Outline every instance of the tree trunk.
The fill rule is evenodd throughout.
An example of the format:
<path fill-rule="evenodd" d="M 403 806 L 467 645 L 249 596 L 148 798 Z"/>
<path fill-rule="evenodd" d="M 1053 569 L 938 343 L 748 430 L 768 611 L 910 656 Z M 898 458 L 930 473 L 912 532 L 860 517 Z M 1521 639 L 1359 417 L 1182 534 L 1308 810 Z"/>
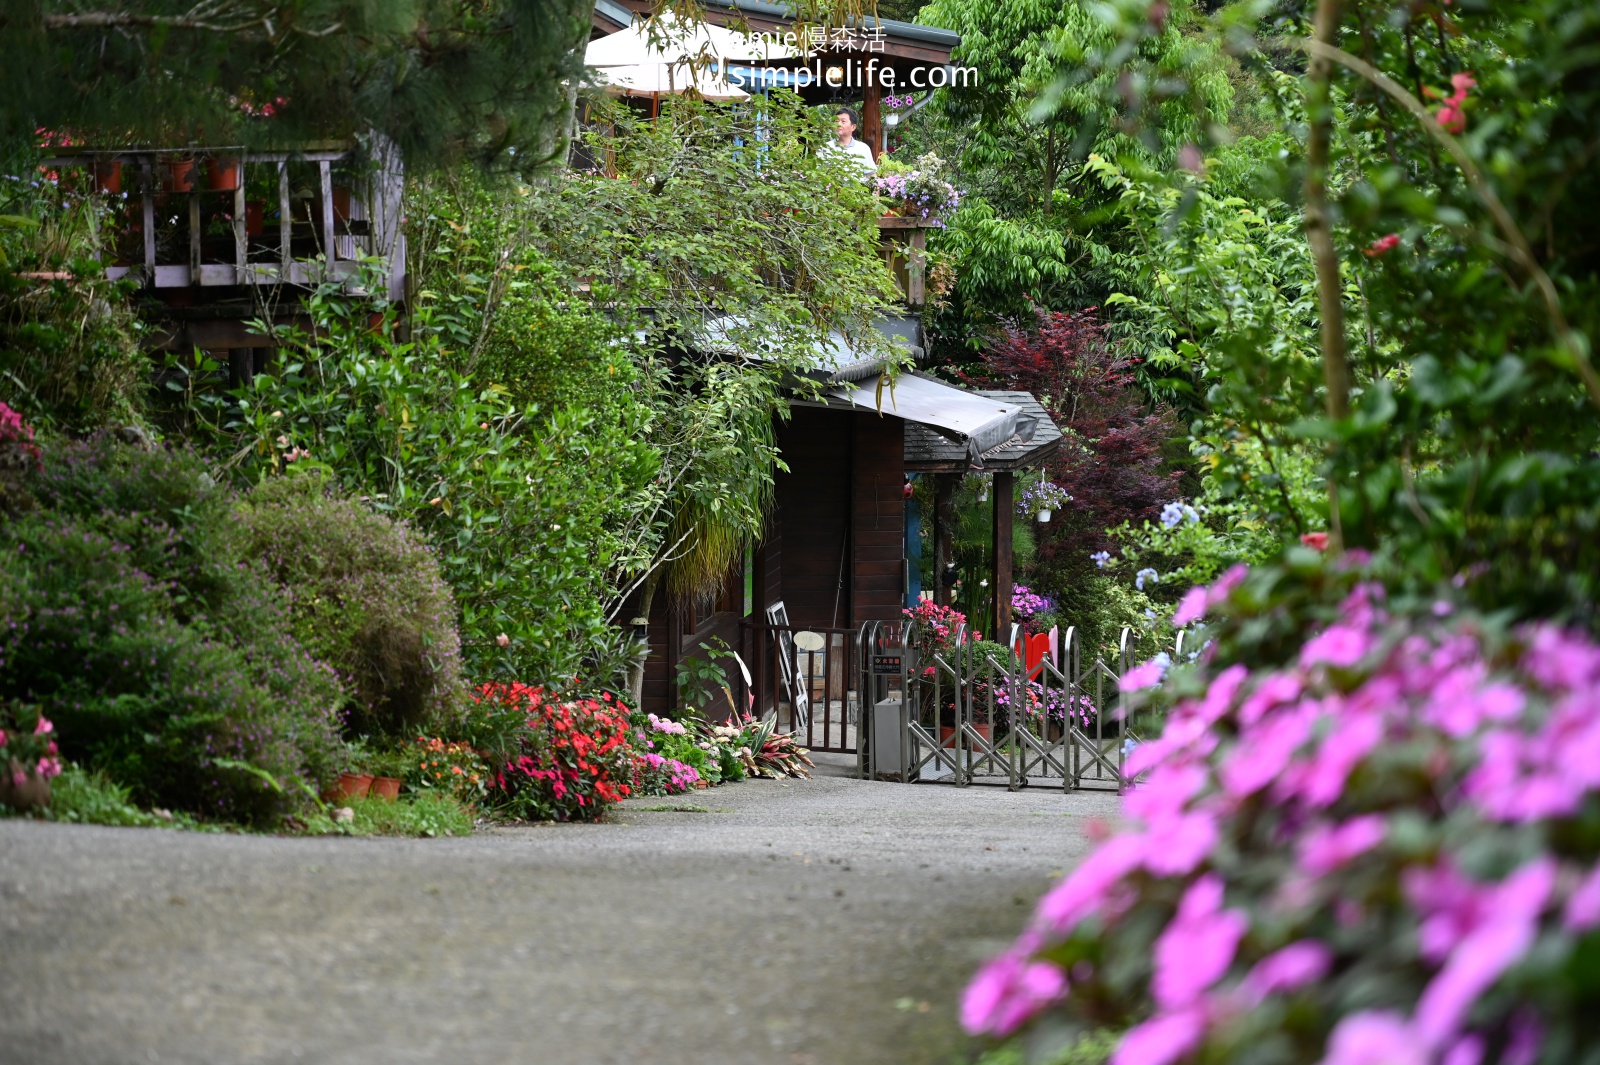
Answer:
<path fill-rule="evenodd" d="M 638 654 L 629 676 L 629 690 L 633 707 L 642 707 L 642 690 L 645 667 L 649 654 L 648 637 L 648 621 L 654 598 L 659 585 L 661 568 L 659 566 L 646 579 L 641 589 L 639 605 L 633 623 L 637 624 L 638 619 L 642 619 L 645 630 L 644 645 Z"/>
<path fill-rule="evenodd" d="M 1309 127 L 1304 193 L 1305 197 L 1304 223 L 1316 270 L 1327 415 L 1336 421 L 1348 417 L 1350 382 L 1345 337 L 1339 257 L 1333 239 L 1327 201 L 1327 186 L 1333 115 L 1330 86 L 1333 63 L 1329 59 L 1314 55 L 1308 65 L 1306 96 Z M 1313 37 L 1321 43 L 1337 47 L 1340 0 L 1317 0 Z M 1330 473 L 1328 480 L 1329 507 L 1329 551 L 1340 551 L 1343 546 L 1336 480 Z"/>

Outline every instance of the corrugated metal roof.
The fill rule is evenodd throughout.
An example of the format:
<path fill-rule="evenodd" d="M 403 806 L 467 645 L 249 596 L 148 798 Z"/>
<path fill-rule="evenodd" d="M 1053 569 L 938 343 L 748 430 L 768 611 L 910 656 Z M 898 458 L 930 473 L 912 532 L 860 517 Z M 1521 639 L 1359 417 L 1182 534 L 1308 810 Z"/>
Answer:
<path fill-rule="evenodd" d="M 1037 465 L 1059 448 L 1063 435 L 1049 414 L 1036 398 L 1027 392 L 994 390 L 971 393 L 1013 407 L 1020 417 L 1030 419 L 1033 427 L 1025 437 L 1022 432 L 985 449 L 975 456 L 963 442 L 953 440 L 924 425 L 908 422 L 905 428 L 905 464 L 908 471 L 933 472 L 962 472 L 972 469 L 1011 470 Z"/>
<path fill-rule="evenodd" d="M 1019 403 L 978 395 L 923 375 L 903 374 L 891 384 L 880 375 L 866 381 L 830 390 L 827 396 L 907 421 L 908 430 L 917 425 L 925 428 L 967 457 L 974 465 L 981 465 L 984 453 L 1018 438 L 1032 439 L 1036 426 L 1034 417 L 1024 414 Z"/>

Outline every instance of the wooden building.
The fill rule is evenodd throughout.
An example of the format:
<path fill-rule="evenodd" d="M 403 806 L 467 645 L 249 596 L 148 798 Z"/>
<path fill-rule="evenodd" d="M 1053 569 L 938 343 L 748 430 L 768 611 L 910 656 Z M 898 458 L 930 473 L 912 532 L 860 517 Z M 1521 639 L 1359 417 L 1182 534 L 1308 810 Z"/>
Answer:
<path fill-rule="evenodd" d="M 365 150 L 351 143 L 306 144 L 293 151 L 249 152 L 231 146 L 193 146 L 166 149 L 64 148 L 45 162 L 66 180 L 121 202 L 120 222 L 109 240 L 108 278 L 138 280 L 154 332 L 150 348 L 190 356 L 198 348 L 228 367 L 231 385 L 244 384 L 272 358 L 273 339 L 249 327 L 252 320 L 310 328 L 298 301 L 307 288 L 326 281 L 358 285 L 358 260 L 377 264 L 374 280 L 391 301 L 404 302 L 406 291 L 405 241 L 401 225 L 402 167 L 396 150 L 379 142 Z"/>

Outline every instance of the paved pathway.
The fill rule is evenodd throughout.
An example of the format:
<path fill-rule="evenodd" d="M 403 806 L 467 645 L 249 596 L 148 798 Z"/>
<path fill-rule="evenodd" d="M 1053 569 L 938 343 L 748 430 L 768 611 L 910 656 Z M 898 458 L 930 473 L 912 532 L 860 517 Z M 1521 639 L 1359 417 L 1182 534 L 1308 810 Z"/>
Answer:
<path fill-rule="evenodd" d="M 1083 853 L 1090 818 L 1115 816 L 1109 795 L 883 784 L 826 776 L 808 782 L 747 782 L 672 800 L 632 800 L 610 824 L 503 829 L 442 841 L 269 838 L 0 821 L 0 1062 L 82 1064 L 283 1062 L 778 1065 L 950 1065 L 971 1053 L 954 1024 L 956 997 L 973 966 L 1017 931 L 1033 900 Z M 711 812 L 652 811 L 662 805 L 696 805 Z"/>

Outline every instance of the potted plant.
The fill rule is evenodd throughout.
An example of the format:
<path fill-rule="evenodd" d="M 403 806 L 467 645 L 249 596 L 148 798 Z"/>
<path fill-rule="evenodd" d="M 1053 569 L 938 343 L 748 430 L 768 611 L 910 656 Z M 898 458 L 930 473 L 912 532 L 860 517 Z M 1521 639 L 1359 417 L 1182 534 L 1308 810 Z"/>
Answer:
<path fill-rule="evenodd" d="M 179 193 L 193 192 L 195 180 L 195 171 L 196 160 L 192 157 L 184 156 L 170 159 L 167 164 L 166 179 L 165 183 L 167 191 Z"/>
<path fill-rule="evenodd" d="M 121 192 L 121 161 L 116 159 L 97 159 L 91 164 L 95 191 L 107 194 L 117 194 Z"/>
<path fill-rule="evenodd" d="M 53 725 L 33 705 L 11 702 L 0 705 L 0 802 L 16 810 L 22 811 L 48 806 L 50 801 L 50 781 L 62 771 Z"/>
<path fill-rule="evenodd" d="M 1039 523 L 1049 523 L 1054 512 L 1073 499 L 1062 487 L 1048 481 L 1041 481 L 1026 488 L 1020 495 L 1016 504 L 1019 515 L 1026 517 L 1033 516 Z"/>
<path fill-rule="evenodd" d="M 406 756 L 398 751 L 388 751 L 372 755 L 366 765 L 373 774 L 369 795 L 391 801 L 397 800 L 406 767 Z"/>
<path fill-rule="evenodd" d="M 212 191 L 235 191 L 240 185 L 240 162 L 237 156 L 217 156 L 207 159 L 207 176 L 208 188 Z"/>
<path fill-rule="evenodd" d="M 944 218 L 959 206 L 963 193 L 941 176 L 944 164 L 936 154 L 930 152 L 920 157 L 913 168 L 889 159 L 882 161 L 877 174 L 872 180 L 873 190 L 887 200 L 886 212 L 895 215 L 923 219 L 930 227 L 945 228 Z"/>

